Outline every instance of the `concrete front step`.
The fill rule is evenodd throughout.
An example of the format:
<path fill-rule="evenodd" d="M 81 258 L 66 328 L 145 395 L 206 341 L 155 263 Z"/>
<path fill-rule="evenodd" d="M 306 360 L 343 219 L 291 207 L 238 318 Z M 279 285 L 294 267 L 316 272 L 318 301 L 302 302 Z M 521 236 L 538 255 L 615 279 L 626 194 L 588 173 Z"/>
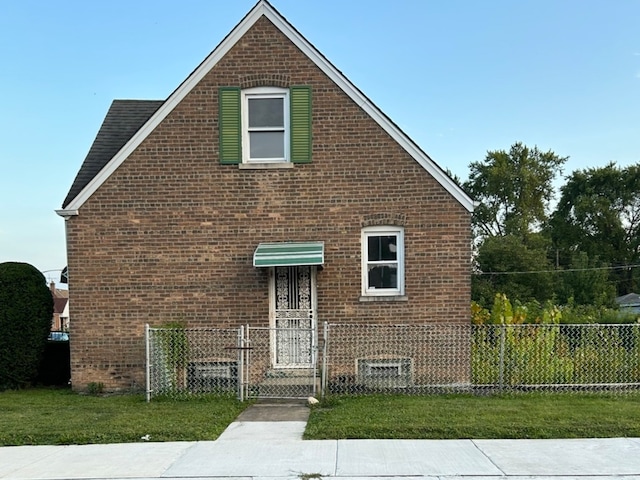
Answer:
<path fill-rule="evenodd" d="M 260 398 L 305 398 L 314 395 L 314 385 L 318 389 L 320 379 L 315 376 L 313 370 L 309 369 L 289 369 L 285 370 L 271 370 L 267 372 L 264 379 L 258 384 L 253 386 L 253 396 Z"/>

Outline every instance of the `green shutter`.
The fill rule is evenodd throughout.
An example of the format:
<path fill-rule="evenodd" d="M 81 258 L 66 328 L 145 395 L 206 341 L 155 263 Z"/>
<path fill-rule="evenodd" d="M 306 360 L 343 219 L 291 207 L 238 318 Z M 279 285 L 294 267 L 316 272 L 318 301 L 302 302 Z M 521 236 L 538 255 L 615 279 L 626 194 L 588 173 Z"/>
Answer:
<path fill-rule="evenodd" d="M 290 138 L 291 142 L 291 161 L 294 163 L 307 163 L 311 162 L 312 146 L 311 107 L 311 87 L 307 86 L 292 86 L 290 89 L 290 115 L 291 119 L 290 124 L 291 134 Z"/>
<path fill-rule="evenodd" d="M 241 145 L 241 114 L 240 89 L 236 87 L 222 87 L 219 91 L 219 117 L 220 139 L 220 163 L 225 164 L 236 164 L 241 163 L 242 158 Z"/>

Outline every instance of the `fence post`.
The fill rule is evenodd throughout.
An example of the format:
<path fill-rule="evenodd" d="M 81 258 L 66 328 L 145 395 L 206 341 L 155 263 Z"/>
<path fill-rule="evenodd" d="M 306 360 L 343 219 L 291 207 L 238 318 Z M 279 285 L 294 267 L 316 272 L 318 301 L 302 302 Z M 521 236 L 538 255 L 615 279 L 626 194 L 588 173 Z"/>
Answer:
<path fill-rule="evenodd" d="M 150 387 L 151 383 L 150 378 L 150 329 L 149 324 L 145 324 L 145 366 L 146 388 L 146 398 L 147 404 L 151 399 L 151 391 Z"/>
<path fill-rule="evenodd" d="M 244 326 L 240 325 L 238 331 L 237 341 L 238 353 L 238 373 L 237 371 L 238 379 L 238 398 L 240 402 L 244 401 L 244 362 Z"/>
<path fill-rule="evenodd" d="M 501 392 L 504 387 L 504 373 L 505 367 L 504 363 L 505 359 L 505 345 L 506 325 L 502 324 L 500 329 L 501 333 L 500 338 L 499 375 L 499 388 Z"/>
<path fill-rule="evenodd" d="M 323 324 L 323 346 L 322 363 L 321 386 L 321 397 L 324 398 L 326 390 L 327 384 L 327 348 L 328 342 L 329 326 L 326 320 Z"/>

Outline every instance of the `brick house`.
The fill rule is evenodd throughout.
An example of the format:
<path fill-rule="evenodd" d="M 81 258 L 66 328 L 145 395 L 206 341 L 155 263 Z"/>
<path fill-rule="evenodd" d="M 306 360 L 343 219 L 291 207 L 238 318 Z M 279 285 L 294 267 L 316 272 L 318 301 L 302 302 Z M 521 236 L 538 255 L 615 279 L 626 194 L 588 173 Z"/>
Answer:
<path fill-rule="evenodd" d="M 307 325 L 316 330 L 321 322 L 386 324 L 399 323 L 469 324 L 472 201 L 451 178 L 266 1 L 260 0 L 232 31 L 165 101 L 114 101 L 58 214 L 65 218 L 73 325 L 71 348 L 72 382 L 76 390 L 96 381 L 113 390 L 143 387 L 145 378 L 144 327 L 178 320 L 192 327 L 254 325 Z M 303 367 L 310 357 L 286 360 Z"/>
<path fill-rule="evenodd" d="M 49 286 L 54 302 L 54 308 L 51 327 L 51 332 L 67 332 L 69 328 L 69 300 L 68 291 L 56 288 L 55 282 L 51 281 Z"/>

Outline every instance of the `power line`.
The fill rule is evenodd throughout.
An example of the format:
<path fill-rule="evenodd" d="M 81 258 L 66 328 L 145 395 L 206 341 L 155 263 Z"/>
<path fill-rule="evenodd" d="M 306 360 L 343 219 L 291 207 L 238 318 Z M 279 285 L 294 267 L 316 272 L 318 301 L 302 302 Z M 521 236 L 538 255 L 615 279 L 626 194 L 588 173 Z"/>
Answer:
<path fill-rule="evenodd" d="M 527 271 L 519 271 L 497 272 L 474 272 L 473 275 L 504 275 L 527 274 L 556 273 L 580 272 L 608 270 L 620 270 L 640 267 L 640 264 L 630 264 L 630 265 L 599 267 L 582 268 L 560 269 L 547 270 Z"/>

